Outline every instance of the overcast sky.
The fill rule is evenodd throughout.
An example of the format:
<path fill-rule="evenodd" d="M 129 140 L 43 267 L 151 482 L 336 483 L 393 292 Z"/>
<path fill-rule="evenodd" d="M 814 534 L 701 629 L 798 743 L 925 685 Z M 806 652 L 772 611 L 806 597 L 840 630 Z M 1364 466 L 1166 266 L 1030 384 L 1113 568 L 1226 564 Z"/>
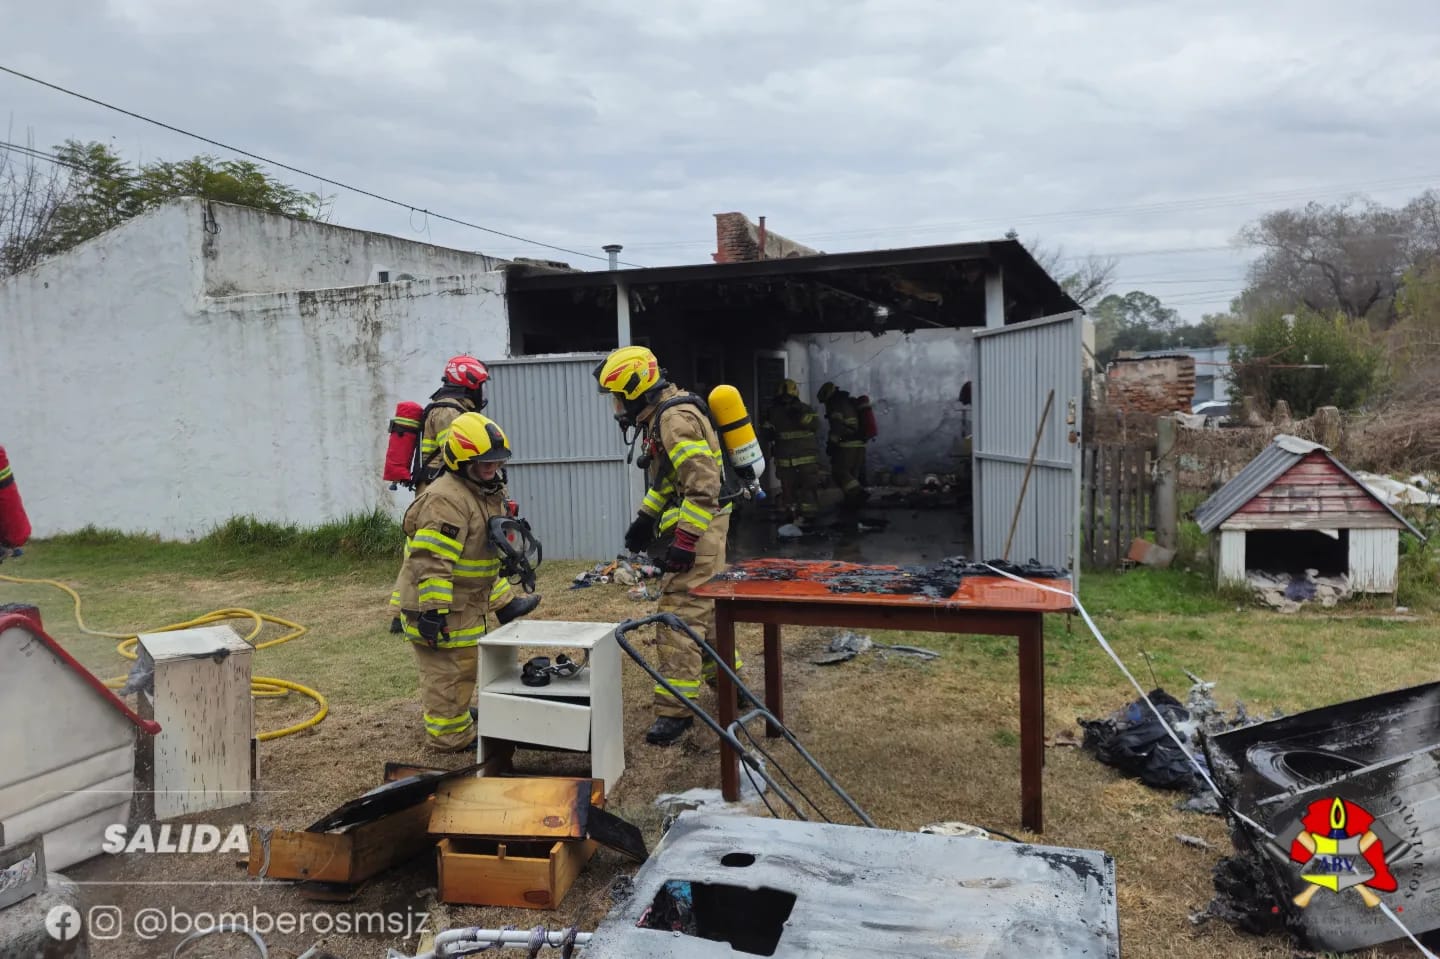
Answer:
<path fill-rule="evenodd" d="M 598 256 L 605 242 L 624 243 L 623 259 L 642 266 L 709 261 L 716 212 L 740 210 L 786 235 L 829 252 L 998 238 L 1012 225 L 1026 241 L 1081 254 L 1121 253 L 1120 289 L 1146 288 L 1193 318 L 1224 306 L 1241 286 L 1247 254 L 1230 246 L 1238 228 L 1263 210 L 1360 191 L 1393 203 L 1440 183 L 1440 4 L 1433 0 L 1207 0 L 1023 0 L 983 4 L 960 0 L 610 0 L 412 0 L 210 0 L 0 0 L 0 64 L 266 156 L 435 211 Z M 177 159 L 215 148 L 1 73 L 0 113 L 13 139 L 47 148 L 67 138 L 108 140 L 130 160 Z M 587 269 L 604 266 L 427 218 L 284 172 L 295 186 L 335 194 L 332 221 L 498 255 L 550 255 Z"/>

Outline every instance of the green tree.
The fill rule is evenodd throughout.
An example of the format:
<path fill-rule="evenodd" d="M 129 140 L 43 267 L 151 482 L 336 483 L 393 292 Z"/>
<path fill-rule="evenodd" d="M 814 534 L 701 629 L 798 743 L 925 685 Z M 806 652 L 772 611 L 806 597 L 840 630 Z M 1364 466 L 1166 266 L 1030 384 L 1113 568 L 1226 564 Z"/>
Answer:
<path fill-rule="evenodd" d="M 1385 351 L 1382 343 L 1377 341 L 1366 322 L 1338 311 L 1326 314 L 1304 309 L 1289 314 L 1273 310 L 1254 317 L 1241 333 L 1239 342 L 1231 348 L 1233 371 L 1232 400 L 1249 394 L 1267 408 L 1283 398 L 1297 416 L 1310 416 L 1319 406 L 1334 405 L 1346 410 L 1361 406 L 1375 395 L 1383 382 Z"/>
<path fill-rule="evenodd" d="M 1096 359 L 1102 366 L 1109 363 L 1120 351 L 1147 351 L 1209 346 L 1219 344 L 1219 321 L 1208 317 L 1197 324 L 1180 324 L 1177 310 L 1166 307 L 1160 299 L 1142 291 L 1135 290 L 1124 295 L 1112 294 L 1101 300 L 1093 309 L 1096 329 Z"/>
<path fill-rule="evenodd" d="M 325 206 L 319 195 L 298 190 L 266 174 L 257 164 L 241 160 L 223 160 L 202 154 L 183 161 L 154 161 L 135 167 L 121 158 L 105 143 L 70 140 L 54 149 L 61 164 L 68 172 L 69 183 L 54 209 L 45 252 L 48 256 L 67 250 L 171 199 L 190 196 L 236 204 L 310 220 L 321 215 Z"/>
<path fill-rule="evenodd" d="M 1410 268 L 1404 277 L 1397 299 L 1398 320 L 1391 343 L 1396 376 L 1396 393 L 1399 398 L 1431 400 L 1440 398 L 1440 259 Z"/>

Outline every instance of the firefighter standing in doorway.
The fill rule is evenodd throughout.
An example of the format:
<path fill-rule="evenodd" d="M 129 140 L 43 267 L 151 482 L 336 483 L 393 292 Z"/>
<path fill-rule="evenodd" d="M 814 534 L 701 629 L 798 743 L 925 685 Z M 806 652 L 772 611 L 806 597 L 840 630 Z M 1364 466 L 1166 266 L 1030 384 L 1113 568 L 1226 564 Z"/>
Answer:
<path fill-rule="evenodd" d="M 848 392 L 837 388 L 833 382 L 825 382 L 817 393 L 817 397 L 826 407 L 829 430 L 827 440 L 827 453 L 830 458 L 833 479 L 844 495 L 844 505 L 856 509 L 870 498 L 863 485 L 863 465 L 865 450 L 865 440 L 857 406 Z"/>
<path fill-rule="evenodd" d="M 486 366 L 474 356 L 462 354 L 452 357 L 446 364 L 440 389 L 431 395 L 430 404 L 423 415 L 419 444 L 420 469 L 413 478 L 417 497 L 444 472 L 442 448 L 446 432 L 457 417 L 467 412 L 482 412 L 489 402 L 484 394 L 489 375 Z M 542 600 L 540 594 L 517 596 L 506 579 L 500 577 L 495 583 L 491 604 L 499 623 L 503 625 L 534 610 Z M 401 619 L 398 615 L 400 584 L 398 577 L 391 599 L 391 606 L 397 610 L 391 624 L 391 633 L 401 633 Z M 502 495 L 509 499 L 501 472 Z"/>
<path fill-rule="evenodd" d="M 731 506 L 723 500 L 724 473 L 722 444 L 705 408 L 665 379 L 651 350 L 630 345 L 616 350 L 594 370 L 601 394 L 611 395 L 621 432 L 640 431 L 648 488 L 638 514 L 625 533 L 625 547 L 634 553 L 670 539 L 660 561 L 667 574 L 662 581 L 658 610 L 675 614 L 709 642 L 714 643 L 714 604 L 691 596 L 689 591 L 724 569 Z M 656 638 L 660 674 L 688 699 L 697 699 L 701 680 L 714 682 L 715 663 L 702 661 L 701 651 L 685 634 L 657 624 Z M 674 744 L 694 722 L 689 710 L 658 684 L 654 687 L 654 722 L 645 736 L 650 745 Z"/>
<path fill-rule="evenodd" d="M 818 434 L 819 416 L 814 409 L 800 400 L 798 386 L 794 380 L 784 379 L 771 405 L 762 432 L 766 442 L 773 449 L 769 461 L 775 464 L 781 484 L 784 504 L 800 522 L 816 519 L 819 511 L 818 491 L 820 486 Z"/>
<path fill-rule="evenodd" d="M 427 743 L 442 752 L 467 749 L 476 742 L 475 718 L 469 706 L 475 690 L 479 639 L 486 631 L 486 617 L 501 561 L 488 534 L 489 519 L 506 514 L 504 488 L 499 476 L 501 464 L 511 456 L 510 442 L 498 425 L 478 412 L 465 412 L 453 421 L 440 448 L 443 471 L 408 507 L 402 524 L 407 537 L 406 554 L 399 585 L 402 630 L 415 651 Z"/>

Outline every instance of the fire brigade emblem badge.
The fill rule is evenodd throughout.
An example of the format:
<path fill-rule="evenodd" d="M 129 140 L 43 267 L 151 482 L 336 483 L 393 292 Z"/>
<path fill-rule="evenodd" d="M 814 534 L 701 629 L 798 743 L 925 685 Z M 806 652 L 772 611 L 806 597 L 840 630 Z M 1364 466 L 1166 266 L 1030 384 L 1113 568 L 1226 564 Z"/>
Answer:
<path fill-rule="evenodd" d="M 1319 799 L 1309 805 L 1303 818 L 1280 838 L 1282 843 L 1288 841 L 1290 858 L 1300 866 L 1299 875 L 1306 885 L 1294 899 L 1296 905 L 1304 909 L 1321 888 L 1338 895 L 1349 889 L 1355 889 L 1368 908 L 1381 903 L 1375 892 L 1394 892 L 1399 885 L 1386 862 L 1386 848 L 1396 849 L 1400 845 L 1396 836 L 1362 806 L 1336 796 Z"/>

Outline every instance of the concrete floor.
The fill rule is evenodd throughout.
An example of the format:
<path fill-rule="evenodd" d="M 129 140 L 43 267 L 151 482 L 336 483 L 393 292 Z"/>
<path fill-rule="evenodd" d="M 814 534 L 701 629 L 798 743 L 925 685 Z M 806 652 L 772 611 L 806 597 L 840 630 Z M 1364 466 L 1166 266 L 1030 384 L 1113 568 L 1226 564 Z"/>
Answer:
<path fill-rule="evenodd" d="M 918 507 L 878 501 L 855 513 L 836 511 L 819 519 L 813 531 L 798 539 L 780 538 L 776 531 L 786 519 L 752 507 L 732 521 L 728 558 L 731 562 L 758 557 L 829 560 L 871 564 L 927 564 L 951 556 L 969 556 L 973 541 L 969 512 L 955 504 Z"/>

